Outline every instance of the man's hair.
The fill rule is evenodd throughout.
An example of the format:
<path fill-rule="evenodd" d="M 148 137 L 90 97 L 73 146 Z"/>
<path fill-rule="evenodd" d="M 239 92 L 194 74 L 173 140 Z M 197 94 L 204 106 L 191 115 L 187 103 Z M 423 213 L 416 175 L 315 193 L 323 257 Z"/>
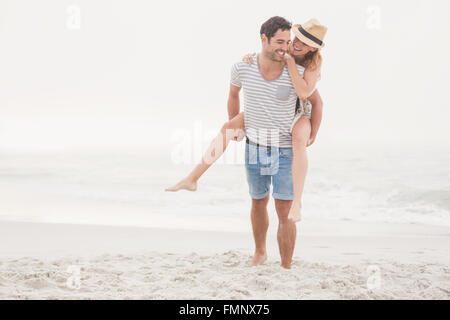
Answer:
<path fill-rule="evenodd" d="M 270 40 L 276 33 L 280 28 L 283 31 L 287 30 L 291 30 L 292 24 L 284 18 L 279 16 L 274 16 L 262 24 L 260 31 L 260 35 L 265 34 L 268 39 L 269 43 L 271 41 Z"/>

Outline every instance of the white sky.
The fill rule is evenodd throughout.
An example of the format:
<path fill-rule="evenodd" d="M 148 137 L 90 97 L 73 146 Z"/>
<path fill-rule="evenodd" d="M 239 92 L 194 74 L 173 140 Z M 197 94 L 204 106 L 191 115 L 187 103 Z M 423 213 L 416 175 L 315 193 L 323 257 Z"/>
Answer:
<path fill-rule="evenodd" d="M 239 60 L 245 53 L 258 51 L 260 47 L 259 30 L 261 23 L 273 15 L 281 15 L 298 24 L 314 16 L 329 28 L 323 53 L 324 63 L 319 89 L 324 101 L 324 116 L 317 143 L 323 146 L 349 142 L 365 145 L 369 142 L 397 144 L 411 143 L 448 144 L 450 136 L 450 97 L 448 79 L 450 68 L 450 46 L 447 41 L 450 28 L 450 0 L 379 1 L 354 0 L 334 1 L 176 1 L 98 0 L 73 1 L 51 0 L 0 0 L 0 148 L 43 148 L 113 146 L 147 146 L 169 142 L 174 130 L 192 130 L 195 121 L 201 121 L 206 131 L 218 130 L 227 117 L 226 106 L 231 64 Z M 80 8 L 80 29 L 71 29 L 66 26 L 73 14 L 67 11 L 70 4 Z M 369 28 L 377 25 L 376 9 L 379 8 L 379 29 Z"/>

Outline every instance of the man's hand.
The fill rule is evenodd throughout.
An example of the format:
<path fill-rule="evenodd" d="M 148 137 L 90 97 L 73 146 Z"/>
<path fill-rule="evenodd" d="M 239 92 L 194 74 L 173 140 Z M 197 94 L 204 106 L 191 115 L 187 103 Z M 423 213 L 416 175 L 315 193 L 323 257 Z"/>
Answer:
<path fill-rule="evenodd" d="M 316 138 L 316 136 L 310 136 L 310 138 L 309 138 L 306 146 L 308 147 L 311 146 L 314 142 Z"/>
<path fill-rule="evenodd" d="M 236 141 L 242 141 L 243 139 L 246 135 L 246 133 L 244 129 L 237 129 L 234 131 L 234 135 L 233 140 Z"/>

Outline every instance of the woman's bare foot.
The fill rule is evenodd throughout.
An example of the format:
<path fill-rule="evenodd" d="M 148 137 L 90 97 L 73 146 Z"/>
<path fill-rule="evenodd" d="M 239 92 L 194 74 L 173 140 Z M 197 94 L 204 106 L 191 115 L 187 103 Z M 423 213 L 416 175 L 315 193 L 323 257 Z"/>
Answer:
<path fill-rule="evenodd" d="M 301 219 L 301 203 L 298 204 L 294 203 L 291 206 L 288 216 L 289 217 L 287 218 L 295 223 L 300 221 Z"/>
<path fill-rule="evenodd" d="M 174 192 L 181 190 L 196 191 L 197 189 L 197 182 L 195 181 L 190 180 L 186 178 L 185 178 L 173 186 L 165 189 L 165 191 Z"/>
<path fill-rule="evenodd" d="M 256 266 L 264 263 L 267 259 L 267 254 L 265 253 L 261 254 L 259 253 L 255 253 L 252 260 L 252 266 Z"/>

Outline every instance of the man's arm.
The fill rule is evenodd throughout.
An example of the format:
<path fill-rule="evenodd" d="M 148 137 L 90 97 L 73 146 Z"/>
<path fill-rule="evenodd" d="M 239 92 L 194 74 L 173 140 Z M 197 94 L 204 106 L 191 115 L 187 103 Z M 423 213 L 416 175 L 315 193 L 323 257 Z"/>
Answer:
<path fill-rule="evenodd" d="M 312 95 L 307 99 L 312 103 L 311 120 L 311 134 L 307 146 L 310 146 L 314 141 L 316 137 L 319 130 L 320 124 L 322 119 L 323 103 L 322 99 L 318 91 L 319 90 L 315 90 Z"/>
<path fill-rule="evenodd" d="M 240 105 L 239 94 L 241 87 L 235 86 L 232 84 L 230 84 L 230 88 L 228 100 L 228 114 L 229 120 L 230 120 L 240 113 Z"/>

